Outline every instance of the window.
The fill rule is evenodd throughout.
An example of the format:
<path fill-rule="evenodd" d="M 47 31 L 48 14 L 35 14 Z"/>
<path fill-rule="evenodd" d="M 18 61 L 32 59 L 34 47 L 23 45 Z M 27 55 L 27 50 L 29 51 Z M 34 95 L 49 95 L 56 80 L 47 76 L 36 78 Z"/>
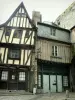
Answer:
<path fill-rule="evenodd" d="M 52 46 L 52 56 L 57 56 L 58 52 L 58 47 L 56 46 Z"/>
<path fill-rule="evenodd" d="M 8 71 L 2 71 L 2 73 L 1 80 L 5 80 L 5 82 L 8 78 Z"/>
<path fill-rule="evenodd" d="M 25 37 L 28 38 L 29 38 L 29 32 L 31 31 L 27 30 L 26 31 Z"/>
<path fill-rule="evenodd" d="M 55 28 L 51 28 L 51 35 L 54 36 L 56 35 L 56 29 Z"/>
<path fill-rule="evenodd" d="M 41 75 L 38 75 L 38 87 L 41 87 Z"/>
<path fill-rule="evenodd" d="M 11 29 L 6 29 L 5 34 L 5 36 L 10 36 L 11 32 Z"/>
<path fill-rule="evenodd" d="M 25 72 L 19 72 L 19 81 L 25 81 Z"/>
<path fill-rule="evenodd" d="M 15 80 L 15 75 L 12 75 L 12 80 Z"/>
<path fill-rule="evenodd" d="M 22 34 L 22 30 L 15 30 L 14 35 L 13 37 L 16 38 L 21 38 Z"/>
<path fill-rule="evenodd" d="M 9 58 L 13 58 L 20 59 L 20 50 L 18 49 L 10 49 L 9 52 Z"/>
<path fill-rule="evenodd" d="M 68 86 L 68 77 L 67 76 L 63 76 L 63 86 Z"/>

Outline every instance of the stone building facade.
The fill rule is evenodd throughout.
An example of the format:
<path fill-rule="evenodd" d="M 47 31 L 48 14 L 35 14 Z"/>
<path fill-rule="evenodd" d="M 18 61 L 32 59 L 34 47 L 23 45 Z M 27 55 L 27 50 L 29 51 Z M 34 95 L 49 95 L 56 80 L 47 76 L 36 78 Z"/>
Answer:
<path fill-rule="evenodd" d="M 75 25 L 75 0 L 63 13 L 56 18 L 55 23 L 59 26 L 63 28 L 70 29 Z"/>

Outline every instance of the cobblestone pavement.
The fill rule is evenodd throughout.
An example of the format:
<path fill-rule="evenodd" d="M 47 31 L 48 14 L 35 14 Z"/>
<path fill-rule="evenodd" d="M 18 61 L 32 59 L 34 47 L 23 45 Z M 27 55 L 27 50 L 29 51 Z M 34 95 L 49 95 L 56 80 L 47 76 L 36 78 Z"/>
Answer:
<path fill-rule="evenodd" d="M 53 93 L 49 94 L 45 94 L 31 95 L 16 95 L 10 96 L 12 95 L 6 96 L 0 96 L 0 100 L 75 100 L 75 93 L 70 93 L 69 98 L 66 99 L 66 97 L 65 93 Z"/>

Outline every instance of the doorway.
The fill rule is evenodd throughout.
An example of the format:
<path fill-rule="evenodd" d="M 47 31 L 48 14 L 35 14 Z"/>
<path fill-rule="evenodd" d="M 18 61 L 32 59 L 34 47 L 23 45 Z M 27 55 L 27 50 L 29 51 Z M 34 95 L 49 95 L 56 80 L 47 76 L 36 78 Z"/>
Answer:
<path fill-rule="evenodd" d="M 49 75 L 43 75 L 43 89 L 44 93 L 48 93 L 49 91 Z"/>
<path fill-rule="evenodd" d="M 56 92 L 56 75 L 50 75 L 50 91 L 52 92 Z"/>

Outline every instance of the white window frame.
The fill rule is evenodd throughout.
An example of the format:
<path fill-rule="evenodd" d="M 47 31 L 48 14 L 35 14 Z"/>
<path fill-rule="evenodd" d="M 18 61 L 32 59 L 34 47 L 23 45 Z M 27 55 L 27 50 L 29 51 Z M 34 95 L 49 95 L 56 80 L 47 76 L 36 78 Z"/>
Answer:
<path fill-rule="evenodd" d="M 41 87 L 41 75 L 39 73 L 38 78 L 38 87 Z"/>
<path fill-rule="evenodd" d="M 51 34 L 52 36 L 56 36 L 56 29 L 55 28 L 51 28 Z"/>
<path fill-rule="evenodd" d="M 25 72 L 19 72 L 19 81 L 25 81 Z"/>
<path fill-rule="evenodd" d="M 52 56 L 58 56 L 58 46 L 52 46 Z"/>
<path fill-rule="evenodd" d="M 68 76 L 63 76 L 63 86 L 68 86 Z"/>
<path fill-rule="evenodd" d="M 2 71 L 1 80 L 6 81 L 8 80 L 8 71 Z"/>

